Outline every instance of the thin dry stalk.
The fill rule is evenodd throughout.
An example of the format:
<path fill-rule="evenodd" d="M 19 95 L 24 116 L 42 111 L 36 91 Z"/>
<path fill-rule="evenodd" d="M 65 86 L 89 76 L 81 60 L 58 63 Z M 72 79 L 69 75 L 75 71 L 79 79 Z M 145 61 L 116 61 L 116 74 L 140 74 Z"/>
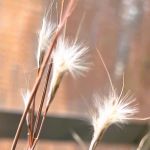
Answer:
<path fill-rule="evenodd" d="M 30 150 L 34 150 L 35 147 L 39 139 L 40 134 L 45 120 L 46 118 L 47 113 L 45 112 L 43 116 L 43 119 L 42 119 L 40 127 L 38 131 L 37 137 L 36 137 Z"/>
<path fill-rule="evenodd" d="M 150 133 L 148 132 L 142 139 L 140 142 L 138 147 L 137 150 L 142 150 L 144 145 L 144 144 L 149 137 L 150 137 Z"/>
<path fill-rule="evenodd" d="M 99 136 L 95 137 L 94 136 L 90 144 L 89 150 L 95 150 L 99 143 L 103 137 L 104 134 L 108 127 L 106 127 L 100 131 Z"/>
<path fill-rule="evenodd" d="M 80 150 L 87 150 L 87 147 L 83 140 L 77 133 L 73 131 L 72 134 L 73 139 L 74 139 L 80 148 Z"/>
<path fill-rule="evenodd" d="M 31 124 L 31 108 L 28 113 L 28 118 L 29 122 L 28 127 L 28 135 L 27 133 L 28 137 L 28 149 L 31 148 L 32 144 L 32 137 Z"/>
<path fill-rule="evenodd" d="M 37 136 L 35 139 L 35 140 L 31 149 L 32 150 L 34 149 L 39 139 L 40 134 L 45 120 L 47 115 L 47 113 L 49 109 L 50 105 L 52 102 L 54 98 L 58 88 L 59 88 L 60 83 L 62 79 L 63 75 L 58 79 L 58 82 L 56 83 L 54 88 L 53 89 L 50 100 L 49 101 L 48 105 L 46 105 L 46 108 L 44 113 L 43 116 L 40 127 L 38 131 Z"/>
<path fill-rule="evenodd" d="M 36 93 L 42 78 L 42 76 L 44 72 L 46 65 L 46 64 L 48 61 L 51 54 L 52 50 L 54 46 L 58 35 L 60 31 L 59 32 L 57 31 L 54 36 L 53 41 L 51 45 L 49 50 L 45 56 L 42 64 L 41 67 L 39 74 L 36 80 L 32 90 L 31 93 L 31 95 L 27 106 L 23 113 L 22 117 L 19 124 L 15 137 L 13 142 L 11 150 L 15 150 L 17 142 L 18 142 L 18 139 L 20 135 L 24 121 L 27 114 L 33 101 L 33 99 Z"/>
<path fill-rule="evenodd" d="M 35 98 L 34 96 L 33 101 L 31 108 L 31 112 L 30 115 L 31 113 L 30 118 L 30 147 L 31 147 L 34 139 L 33 134 L 34 123 L 34 119 L 35 105 Z M 36 96 L 36 95 L 35 94 L 35 96 Z"/>
<path fill-rule="evenodd" d="M 15 150 L 15 149 L 17 145 L 18 140 L 23 126 L 24 121 L 28 112 L 33 101 L 35 95 L 37 91 L 43 75 L 45 69 L 52 52 L 53 49 L 56 43 L 58 37 L 64 25 L 68 18 L 71 14 L 73 10 L 74 6 L 75 7 L 74 3 L 75 5 L 75 0 L 70 0 L 69 4 L 68 5 L 67 9 L 64 16 L 62 20 L 58 26 L 56 32 L 54 34 L 52 40 L 51 38 L 51 43 L 49 48 L 46 54 L 45 54 L 43 62 L 42 62 L 40 70 L 35 82 L 35 83 L 31 92 L 31 96 L 30 96 L 28 104 L 24 111 L 22 116 L 18 127 L 17 130 L 14 140 L 12 145 L 11 150 Z"/>
<path fill-rule="evenodd" d="M 59 22 L 61 22 L 63 14 L 64 4 L 65 0 L 61 0 L 61 8 L 60 15 Z"/>
<path fill-rule="evenodd" d="M 46 79 L 43 92 L 42 94 L 42 98 L 37 114 L 34 128 L 34 134 L 33 132 L 35 138 L 37 130 L 37 129 L 39 125 L 40 121 L 40 117 L 41 115 L 44 102 L 45 98 L 48 85 L 48 81 L 50 76 L 52 66 L 52 62 L 48 68 L 47 76 Z"/>
<path fill-rule="evenodd" d="M 75 45 L 78 40 L 79 36 L 83 23 L 84 20 L 86 16 L 86 12 L 84 12 L 82 16 L 77 30 L 74 42 Z"/>
<path fill-rule="evenodd" d="M 57 82 L 54 87 L 51 93 L 51 96 L 49 102 L 46 106 L 45 112 L 44 112 L 40 127 L 39 128 L 37 135 L 37 137 L 36 137 L 31 149 L 31 150 L 35 150 L 34 149 L 39 139 L 40 134 L 45 120 L 47 115 L 47 113 L 49 109 L 50 105 L 52 102 L 54 98 L 58 88 L 59 88 L 60 83 L 64 74 L 61 74 L 60 78 L 58 78 Z"/>

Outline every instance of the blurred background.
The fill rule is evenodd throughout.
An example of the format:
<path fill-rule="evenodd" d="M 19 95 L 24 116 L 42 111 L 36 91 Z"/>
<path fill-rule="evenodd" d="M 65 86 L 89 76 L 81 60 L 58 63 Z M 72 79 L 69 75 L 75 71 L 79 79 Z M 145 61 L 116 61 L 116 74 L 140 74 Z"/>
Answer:
<path fill-rule="evenodd" d="M 150 32 L 150 0 L 79 0 L 76 8 L 69 20 L 67 24 L 67 35 L 70 39 L 74 39 L 83 15 L 85 15 L 80 34 L 78 40 L 85 43 L 90 48 L 90 61 L 93 63 L 90 71 L 84 78 L 74 79 L 68 75 L 64 78 L 49 112 L 51 114 L 64 115 L 76 117 L 87 117 L 88 115 L 87 105 L 92 104 L 92 94 L 98 92 L 103 96 L 108 93 L 110 86 L 106 73 L 96 51 L 96 47 L 100 50 L 113 80 L 114 85 L 119 93 L 122 86 L 123 73 L 125 76 L 125 91 L 131 90 L 135 97 L 136 97 L 139 109 L 137 116 L 141 117 L 150 116 L 150 112 L 149 108 L 150 104 Z M 37 70 L 36 61 L 36 54 L 38 38 L 38 32 L 41 26 L 43 14 L 46 8 L 51 1 L 49 0 L 0 0 L 0 69 L 0 109 L 8 111 L 22 111 L 24 107 L 23 101 L 20 93 L 21 89 L 31 88 L 35 79 Z M 38 145 L 38 149 L 51 149 L 55 150 L 59 149 L 72 150 L 79 149 L 79 145 L 74 142 L 59 142 L 43 141 Z M 125 144 L 119 145 L 100 144 L 100 149 L 111 150 L 131 150 L 135 149 L 135 145 L 129 145 Z M 6 139 L 0 138 L 0 147 L 4 150 L 10 149 L 12 141 L 11 139 Z M 53 13 L 54 17 L 56 15 L 57 5 L 53 5 L 55 6 Z M 25 142 L 22 139 L 19 150 Z M 58 10 L 59 8 L 59 1 L 58 3 Z"/>

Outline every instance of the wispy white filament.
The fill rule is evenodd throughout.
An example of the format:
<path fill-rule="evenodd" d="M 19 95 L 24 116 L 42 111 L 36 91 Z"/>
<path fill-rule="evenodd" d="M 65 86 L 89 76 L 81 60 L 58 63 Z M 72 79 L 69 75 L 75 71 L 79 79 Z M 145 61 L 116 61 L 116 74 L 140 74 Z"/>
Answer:
<path fill-rule="evenodd" d="M 45 52 L 47 50 L 50 43 L 50 39 L 55 28 L 55 25 L 52 23 L 47 21 L 46 18 L 43 18 L 42 25 L 41 29 L 39 33 L 38 43 L 37 56 L 37 64 L 39 68 L 40 65 L 40 61 L 42 56 L 41 56 L 43 52 Z"/>
<path fill-rule="evenodd" d="M 22 89 L 21 93 L 25 107 L 26 108 L 28 104 L 31 92 L 29 91 L 31 90 L 26 89 L 28 90 L 23 91 Z M 30 124 L 29 113 L 27 113 L 26 120 L 27 125 L 29 125 Z"/>
<path fill-rule="evenodd" d="M 132 104 L 135 100 L 127 94 L 123 97 L 120 96 L 113 92 L 110 92 L 108 96 L 109 97 L 104 97 L 103 102 L 99 102 L 101 101 L 101 97 L 97 95 L 95 95 L 95 105 L 96 109 L 95 113 L 92 114 L 92 124 L 94 129 L 94 133 L 93 138 L 91 144 L 90 150 L 93 150 L 93 148 L 92 148 L 95 143 L 95 142 L 99 140 L 100 136 L 102 136 L 102 132 L 106 129 L 112 124 L 125 123 L 127 123 L 128 119 L 134 115 L 137 111 L 136 107 L 134 106 L 132 106 Z"/>
<path fill-rule="evenodd" d="M 29 101 L 30 95 L 30 91 L 28 89 L 25 91 L 22 90 L 21 94 L 22 96 L 25 107 L 27 106 Z"/>
<path fill-rule="evenodd" d="M 68 40 L 64 40 L 61 38 L 59 38 L 57 43 L 56 48 L 54 52 L 52 57 L 53 61 L 53 66 L 52 75 L 51 86 L 48 95 L 48 99 L 50 99 L 52 95 L 53 91 L 55 87 L 58 83 L 62 76 L 65 72 L 70 72 L 72 76 L 77 77 L 75 76 L 81 75 L 85 75 L 83 74 L 89 70 L 89 64 L 87 61 L 87 55 L 88 49 L 87 47 L 83 47 L 80 43 L 79 45 L 74 43 L 75 42 L 69 42 Z"/>

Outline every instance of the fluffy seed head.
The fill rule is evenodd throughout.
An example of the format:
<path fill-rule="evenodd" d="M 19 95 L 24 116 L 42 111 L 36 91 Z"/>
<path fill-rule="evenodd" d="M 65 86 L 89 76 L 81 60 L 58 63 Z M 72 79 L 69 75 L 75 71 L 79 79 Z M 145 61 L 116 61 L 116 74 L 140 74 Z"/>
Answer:
<path fill-rule="evenodd" d="M 110 92 L 108 96 L 109 97 L 105 97 L 104 96 L 103 103 L 101 103 L 99 102 L 101 98 L 99 96 L 95 95 L 96 113 L 95 112 L 92 116 L 92 122 L 94 129 L 94 137 L 98 137 L 104 129 L 108 127 L 112 124 L 116 123 L 126 123 L 137 111 L 136 107 L 131 105 L 135 100 L 127 94 L 123 97 L 120 96 L 113 92 Z"/>
<path fill-rule="evenodd" d="M 78 45 L 72 42 L 67 41 L 69 40 L 64 40 L 61 38 L 59 39 L 58 39 L 55 51 L 54 50 L 52 58 L 53 60 L 53 66 L 51 84 L 50 89 L 48 95 L 48 99 L 50 99 L 54 93 L 53 92 L 56 87 L 57 86 L 58 86 L 61 80 L 64 73 L 69 72 L 73 75 L 73 77 L 77 76 L 78 75 L 83 75 L 84 73 L 84 72 L 88 71 L 89 67 L 89 63 L 87 63 L 87 55 L 88 48 L 81 46 L 83 45 Z M 48 100 L 48 102 L 47 105 L 49 102 Z"/>
<path fill-rule="evenodd" d="M 50 22 L 47 21 L 45 17 L 44 17 L 42 22 L 42 26 L 40 31 L 39 34 L 38 42 L 37 57 L 37 63 L 39 68 L 41 61 L 41 60 L 43 56 L 42 56 L 43 54 L 48 48 L 50 41 L 50 39 L 55 28 L 55 25 Z"/>
<path fill-rule="evenodd" d="M 89 67 L 88 63 L 87 62 L 87 56 L 88 48 L 86 47 L 84 47 L 80 44 L 75 44 L 72 42 L 67 41 L 69 40 L 63 40 L 61 37 L 58 41 L 56 48 L 53 55 L 53 67 L 55 71 L 59 72 L 63 72 L 68 71 L 74 76 L 79 75 L 83 75 L 84 72 L 88 71 Z"/>

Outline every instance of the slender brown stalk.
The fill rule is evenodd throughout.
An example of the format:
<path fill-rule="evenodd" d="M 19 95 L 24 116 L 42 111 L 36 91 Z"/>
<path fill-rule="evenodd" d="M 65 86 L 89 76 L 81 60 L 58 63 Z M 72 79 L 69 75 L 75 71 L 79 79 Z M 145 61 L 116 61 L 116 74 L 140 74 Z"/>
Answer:
<path fill-rule="evenodd" d="M 27 106 L 23 113 L 22 117 L 19 124 L 15 137 L 13 142 L 11 150 L 15 150 L 18 140 L 19 137 L 21 132 L 24 121 L 28 111 L 29 111 L 29 109 L 33 101 L 33 99 L 38 88 L 43 74 L 47 63 L 51 54 L 51 52 L 55 44 L 57 36 L 58 36 L 59 32 L 56 32 L 55 36 L 54 37 L 53 41 L 48 52 L 47 53 L 41 66 L 41 68 L 38 76 L 33 87 L 29 101 Z"/>
<path fill-rule="evenodd" d="M 46 110 L 43 116 L 39 130 L 37 136 L 34 141 L 32 146 L 30 150 L 34 150 L 35 147 L 39 139 L 40 134 L 45 120 L 46 118 L 47 113 Z"/>
<path fill-rule="evenodd" d="M 48 87 L 48 82 L 51 70 L 52 64 L 51 65 L 49 68 L 47 77 L 45 86 L 44 91 L 42 98 L 42 99 L 39 110 L 38 115 L 36 119 L 35 130 L 34 129 L 34 134 L 36 134 L 36 131 L 38 127 L 41 113 L 44 101 L 46 93 L 47 85 Z M 68 6 L 68 11 L 67 9 L 65 16 L 66 14 L 66 18 L 68 15 L 69 17 L 74 7 L 73 6 L 74 1 L 73 1 L 69 3 L 71 4 Z M 64 3 L 65 0 L 62 0 L 61 5 L 61 6 L 60 18 L 59 23 L 63 24 L 61 23 L 63 11 Z M 66 13 L 69 12 L 70 9 L 71 10 L 70 13 Z M 63 21 L 64 23 L 66 22 L 64 21 Z"/>
<path fill-rule="evenodd" d="M 52 66 L 52 62 L 48 68 L 47 76 L 46 79 L 44 88 L 42 96 L 42 98 L 37 114 L 34 128 L 34 134 L 33 132 L 35 138 L 37 130 L 37 129 L 39 125 L 40 121 L 39 123 L 40 119 L 40 118 L 43 106 L 45 98 L 48 85 L 48 81 L 50 76 Z"/>
<path fill-rule="evenodd" d="M 32 137 L 31 124 L 31 108 L 28 112 L 28 124 L 29 122 L 28 127 L 28 134 L 27 132 L 28 140 L 28 150 L 32 145 Z"/>
<path fill-rule="evenodd" d="M 33 132 L 34 124 L 34 120 L 35 106 L 35 102 L 36 94 L 33 99 L 33 101 L 31 109 L 31 115 L 30 119 L 31 117 L 30 122 L 30 133 L 31 131 L 30 136 L 30 143 L 32 146 L 33 140 Z"/>
<path fill-rule="evenodd" d="M 59 22 L 61 22 L 63 14 L 64 2 L 66 0 L 61 0 L 61 8 L 60 15 Z"/>
<path fill-rule="evenodd" d="M 58 79 L 56 84 L 52 91 L 52 93 L 50 99 L 48 103 L 48 105 L 46 105 L 46 108 L 44 113 L 43 116 L 40 127 L 39 128 L 37 136 L 35 140 L 31 149 L 32 150 L 34 149 L 39 139 L 40 134 L 45 120 L 46 118 L 47 113 L 49 109 L 50 105 L 53 101 L 56 94 L 57 90 L 58 89 L 61 82 L 64 74 L 61 74 Z"/>
<path fill-rule="evenodd" d="M 31 108 L 30 110 L 29 108 L 29 118 L 30 120 L 28 128 L 28 144 L 29 142 L 28 147 L 27 149 L 30 150 L 31 146 L 32 147 L 34 140 L 34 133 L 33 135 L 34 131 L 33 133 L 34 129 L 34 120 L 35 106 L 35 102 L 37 91 L 33 99 L 33 102 Z M 39 67 L 37 72 L 37 76 L 38 76 L 40 69 L 40 67 Z"/>
<path fill-rule="evenodd" d="M 102 139 L 104 134 L 108 128 L 110 126 L 107 126 L 103 129 L 102 129 L 98 135 L 98 136 L 92 138 L 91 144 L 90 145 L 89 150 L 95 150 L 98 144 L 101 140 Z"/>
<path fill-rule="evenodd" d="M 31 92 L 31 96 L 30 96 L 28 104 L 24 111 L 22 116 L 18 127 L 17 130 L 14 140 L 12 145 L 11 150 L 15 150 L 15 149 L 17 145 L 18 140 L 23 126 L 24 121 L 31 105 L 33 101 L 33 99 L 38 88 L 42 78 L 42 76 L 46 67 L 46 63 L 47 64 L 50 57 L 52 51 L 56 43 L 57 39 L 57 38 L 59 35 L 63 26 L 67 20 L 68 18 L 71 14 L 74 8 L 74 6 L 75 0 L 70 0 L 69 4 L 68 5 L 67 9 L 61 23 L 59 24 L 55 33 L 53 36 L 50 46 L 45 56 L 44 55 L 44 59 L 41 65 L 41 68 L 37 77 L 35 83 Z"/>
<path fill-rule="evenodd" d="M 57 30 L 56 34 L 54 36 L 53 41 L 49 49 L 48 53 L 47 53 L 41 66 L 41 68 L 38 76 L 33 87 L 29 101 L 27 106 L 23 113 L 22 117 L 19 124 L 15 137 L 13 142 L 12 147 L 12 148 L 10 149 L 15 150 L 18 139 L 21 132 L 21 131 L 25 118 L 30 107 L 36 92 L 39 86 L 40 82 L 42 78 L 42 76 L 44 72 L 45 68 L 51 54 L 53 48 L 56 42 L 56 40 L 59 34 L 60 30 Z"/>
<path fill-rule="evenodd" d="M 58 30 L 60 30 L 60 27 L 62 30 L 62 28 L 66 22 L 68 17 L 71 15 L 76 5 L 75 6 L 75 1 L 78 1 L 76 0 L 70 0 L 70 1 L 66 10 L 64 16 L 58 26 Z"/>

